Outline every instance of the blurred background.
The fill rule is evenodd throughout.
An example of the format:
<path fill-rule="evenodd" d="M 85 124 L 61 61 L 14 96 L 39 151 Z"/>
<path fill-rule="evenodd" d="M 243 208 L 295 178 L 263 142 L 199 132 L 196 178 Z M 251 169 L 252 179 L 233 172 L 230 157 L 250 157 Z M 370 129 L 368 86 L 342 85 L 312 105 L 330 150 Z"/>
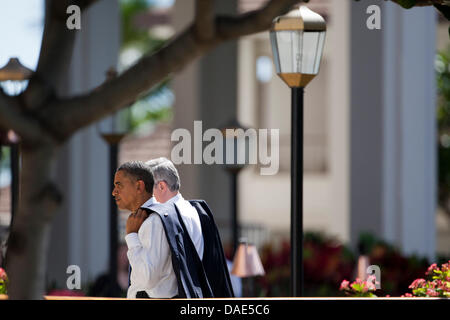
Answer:
<path fill-rule="evenodd" d="M 406 10 L 388 1 L 310 0 L 308 7 L 322 15 L 327 21 L 327 38 L 319 74 L 306 89 L 305 106 L 304 167 L 305 294 L 309 296 L 336 296 L 342 279 L 354 280 L 358 255 L 367 255 L 371 264 L 380 265 L 382 293 L 394 296 L 403 294 L 411 282 L 425 272 L 429 264 L 450 258 L 450 58 L 449 23 L 431 7 Z M 128 284 L 126 249 L 124 244 L 126 212 L 118 212 L 116 223 L 111 223 L 115 208 L 110 208 L 112 180 L 109 164 L 171 156 L 171 132 L 179 127 L 193 132 L 194 120 L 202 120 L 203 129 L 224 127 L 236 121 L 247 128 L 280 130 L 279 172 L 271 176 L 260 175 L 260 165 L 248 165 L 237 173 L 221 165 L 180 165 L 181 191 L 186 199 L 205 199 L 213 210 L 228 258 L 233 260 L 233 212 L 238 216 L 238 234 L 256 245 L 267 273 L 254 281 L 255 294 L 262 296 L 289 296 L 290 168 L 290 91 L 275 73 L 268 32 L 262 32 L 221 46 L 158 85 L 130 107 L 97 124 L 79 131 L 60 151 L 58 166 L 58 182 L 66 194 L 64 209 L 55 216 L 48 256 L 48 293 L 65 294 L 67 265 L 79 265 L 82 273 L 82 290 L 76 294 L 96 296 L 124 296 Z M 83 14 L 73 58 L 65 80 L 58 89 L 60 96 L 83 93 L 102 83 L 111 67 L 121 73 L 142 56 L 156 51 L 193 20 L 194 0 L 101 0 Z M 13 56 L 31 70 L 36 68 L 43 28 L 44 4 L 42 0 L 20 0 L 0 3 L 0 68 Z M 13 211 L 11 204 L 16 176 L 13 169 L 17 156 L 13 147 L 3 144 L 1 148 L 0 175 L 0 240 L 5 244 Z M 265 0 L 216 0 L 216 12 L 228 14 L 246 12 L 264 6 Z M 381 30 L 368 30 L 366 9 L 372 3 L 381 7 Z M 111 268 L 117 268 L 117 279 L 113 282 L 108 275 Z M 113 142 L 104 137 L 113 133 L 120 138 Z M 111 262 L 110 247 L 116 252 L 117 261 Z"/>

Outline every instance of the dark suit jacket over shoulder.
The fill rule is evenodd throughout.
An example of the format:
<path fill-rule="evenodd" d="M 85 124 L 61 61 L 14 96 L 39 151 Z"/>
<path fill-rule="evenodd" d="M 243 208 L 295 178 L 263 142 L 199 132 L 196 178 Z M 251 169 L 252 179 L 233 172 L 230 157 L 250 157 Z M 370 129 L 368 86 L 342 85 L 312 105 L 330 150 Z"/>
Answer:
<path fill-rule="evenodd" d="M 196 210 L 199 215 L 202 229 L 204 244 L 204 249 L 203 260 L 200 259 L 176 206 L 170 205 L 158 204 L 143 208 L 149 211 L 157 213 L 161 218 L 172 255 L 172 263 L 177 280 L 178 286 L 178 294 L 180 298 L 200 298 L 223 297 L 234 297 L 233 291 L 221 241 L 220 236 L 211 211 L 205 201 L 201 200 L 191 200 L 190 203 Z"/>

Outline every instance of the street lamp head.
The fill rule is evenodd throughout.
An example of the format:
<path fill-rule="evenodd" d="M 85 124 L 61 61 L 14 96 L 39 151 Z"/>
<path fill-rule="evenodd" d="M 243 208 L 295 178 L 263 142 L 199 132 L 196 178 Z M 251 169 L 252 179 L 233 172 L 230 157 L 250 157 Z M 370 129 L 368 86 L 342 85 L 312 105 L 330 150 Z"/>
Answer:
<path fill-rule="evenodd" d="M 110 145 L 115 145 L 119 144 L 124 137 L 129 133 L 129 122 L 127 117 L 126 110 L 122 110 L 117 112 L 110 116 L 100 121 L 96 124 L 98 132 L 103 139 Z"/>
<path fill-rule="evenodd" d="M 324 46 L 326 30 L 326 24 L 323 17 L 304 6 L 299 6 L 285 15 L 275 18 L 270 31 L 271 44 L 277 73 L 284 82 L 290 87 L 304 87 L 318 74 Z"/>
<path fill-rule="evenodd" d="M 34 72 L 21 64 L 18 58 L 11 58 L 8 62 L 4 67 L 0 68 L 0 85 L 1 89 L 4 89 L 7 94 L 15 96 L 20 94 L 26 88 L 28 81 L 31 77 Z"/>
<path fill-rule="evenodd" d="M 129 105 L 126 109 L 117 111 L 112 115 L 96 123 L 97 130 L 104 140 L 110 145 L 118 145 L 123 138 L 129 133 L 131 127 L 130 112 L 128 109 Z M 118 73 L 115 67 L 111 67 L 105 72 L 106 78 L 106 82 L 112 81 L 117 77 Z"/>
<path fill-rule="evenodd" d="M 30 78 L 33 72 L 33 71 L 29 69 L 21 64 L 18 58 L 10 58 L 10 59 L 6 65 L 0 69 L 0 81 L 21 81 L 26 80 Z"/>

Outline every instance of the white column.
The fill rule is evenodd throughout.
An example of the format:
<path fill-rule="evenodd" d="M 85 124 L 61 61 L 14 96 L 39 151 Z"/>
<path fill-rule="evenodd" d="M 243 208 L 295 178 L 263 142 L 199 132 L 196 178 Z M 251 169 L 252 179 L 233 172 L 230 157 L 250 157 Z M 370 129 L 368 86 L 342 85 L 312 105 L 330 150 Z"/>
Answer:
<path fill-rule="evenodd" d="M 333 59 L 330 64 L 330 72 L 329 101 L 332 101 L 328 109 L 329 134 L 327 138 L 329 141 L 329 152 L 330 174 L 331 179 L 330 188 L 331 188 L 330 197 L 332 203 L 330 213 L 330 233 L 337 235 L 342 241 L 347 242 L 350 240 L 349 227 L 349 200 L 350 196 L 349 175 L 350 171 L 349 164 L 350 142 L 349 138 L 350 108 L 350 36 L 350 3 L 346 1 L 332 1 L 330 4 L 333 14 L 327 34 L 327 46 L 333 47 L 332 54 Z"/>
<path fill-rule="evenodd" d="M 349 225 L 351 243 L 355 249 L 361 232 L 369 232 L 381 236 L 382 195 L 383 175 L 382 171 L 383 163 L 382 121 L 383 95 L 383 46 L 382 42 L 383 34 L 389 30 L 369 30 L 366 26 L 366 22 L 369 16 L 366 12 L 368 4 L 362 1 L 350 1 L 350 19 L 349 32 L 351 36 L 349 49 L 350 65 L 350 107 L 347 121 L 349 130 L 349 152 L 348 165 L 350 169 L 348 177 L 350 187 L 349 210 L 350 214 Z M 379 0 L 371 3 L 382 6 L 384 2 Z"/>
<path fill-rule="evenodd" d="M 435 254 L 436 165 L 436 120 L 435 116 L 436 100 L 434 67 L 436 30 L 436 15 L 433 7 L 423 7 L 406 10 L 390 2 L 374 1 L 381 9 L 381 30 L 370 30 L 364 25 L 369 16 L 366 12 L 367 4 L 354 1 L 351 6 L 351 106 L 349 118 L 351 152 L 349 162 L 350 170 L 350 237 L 354 246 L 361 232 L 370 231 L 401 249 L 404 254 L 416 254 L 433 259 Z"/>
<path fill-rule="evenodd" d="M 173 129 L 183 128 L 189 130 L 193 137 L 193 125 L 195 120 L 201 119 L 201 111 L 199 107 L 199 91 L 200 93 L 199 75 L 200 61 L 196 60 L 185 68 L 175 75 L 172 84 L 172 88 L 175 94 Z M 186 164 L 176 165 L 180 175 L 181 183 L 181 192 L 186 199 L 200 198 L 200 185 L 198 177 L 199 173 L 199 166 Z M 195 2 L 192 0 L 185 0 L 181 1 L 176 1 L 172 10 L 172 25 L 178 34 L 188 27 L 195 15 Z"/>
<path fill-rule="evenodd" d="M 383 207 L 382 230 L 384 237 L 398 246 L 407 254 L 415 253 L 433 260 L 435 252 L 436 172 L 436 117 L 435 113 L 436 101 L 434 63 L 436 47 L 436 17 L 434 8 L 417 8 L 405 10 L 391 3 L 385 3 L 383 10 L 383 46 L 384 70 L 383 81 L 384 96 L 383 103 Z"/>

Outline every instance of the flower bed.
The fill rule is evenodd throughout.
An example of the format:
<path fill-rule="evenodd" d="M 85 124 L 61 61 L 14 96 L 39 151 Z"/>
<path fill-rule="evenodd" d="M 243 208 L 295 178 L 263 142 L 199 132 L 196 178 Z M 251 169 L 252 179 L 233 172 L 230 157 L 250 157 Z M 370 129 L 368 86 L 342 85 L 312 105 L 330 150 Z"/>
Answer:
<path fill-rule="evenodd" d="M 0 268 L 0 295 L 5 295 L 7 294 L 7 290 L 8 278 L 6 273 L 4 269 L 2 268 Z"/>
<path fill-rule="evenodd" d="M 433 297 L 450 298 L 450 260 L 446 263 L 442 264 L 440 268 L 436 264 L 432 264 L 428 269 L 426 273 L 427 279 L 420 278 L 413 281 L 413 282 L 409 287 L 412 291 L 412 293 L 406 293 L 403 297 Z"/>
<path fill-rule="evenodd" d="M 360 237 L 360 243 L 364 244 L 369 263 L 380 267 L 381 275 L 380 284 L 382 289 L 374 290 L 370 283 L 361 280 L 349 281 L 356 278 L 355 272 L 357 261 L 357 254 L 351 251 L 350 248 L 323 234 L 315 232 L 306 232 L 304 236 L 304 297 L 315 297 L 361 296 L 398 297 L 405 296 L 405 292 L 415 279 L 422 278 L 430 264 L 426 259 L 415 256 L 403 256 L 399 250 L 369 234 L 363 233 Z M 261 258 L 266 274 L 265 276 L 255 279 L 255 295 L 262 297 L 275 297 L 290 296 L 290 242 L 285 242 L 278 251 L 270 244 L 265 245 L 260 251 Z M 351 292 L 339 290 L 343 279 L 347 279 L 349 288 L 355 287 L 357 291 Z M 435 282 L 438 287 L 440 282 Z"/>

